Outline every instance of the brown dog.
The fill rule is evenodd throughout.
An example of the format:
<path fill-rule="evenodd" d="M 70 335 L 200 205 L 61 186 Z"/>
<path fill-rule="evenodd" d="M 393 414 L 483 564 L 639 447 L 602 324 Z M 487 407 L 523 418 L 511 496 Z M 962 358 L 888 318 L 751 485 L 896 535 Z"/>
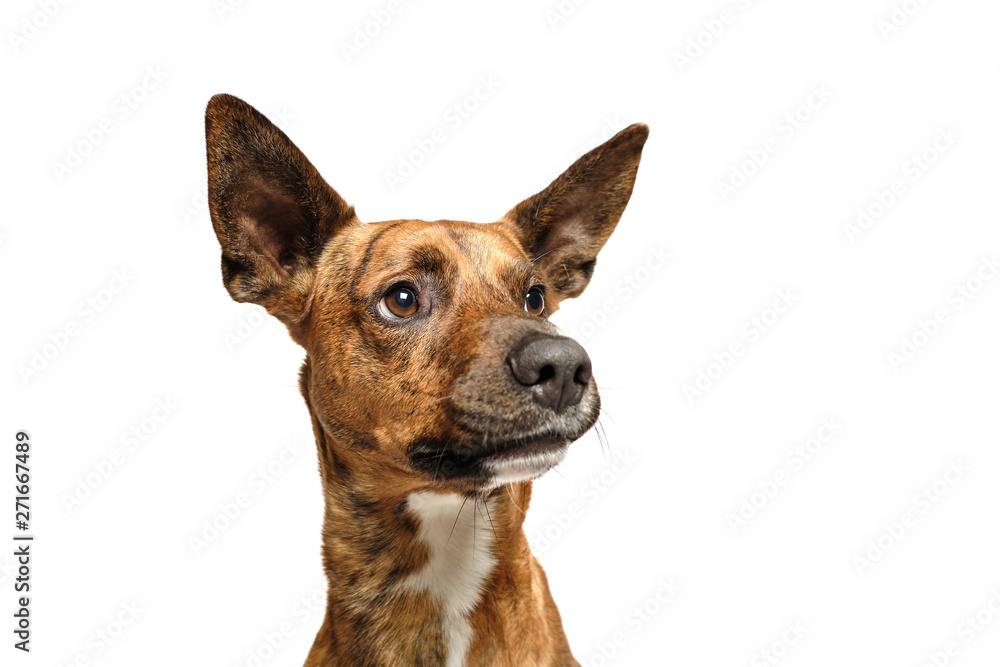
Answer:
<path fill-rule="evenodd" d="M 287 137 L 256 110 L 237 98 L 218 94 L 208 103 L 206 122 L 210 212 L 222 251 L 223 282 L 235 301 L 258 303 L 283 322 L 307 354 L 299 379 L 316 437 L 325 501 L 322 557 L 329 584 L 326 616 L 305 664 L 309 666 L 575 665 L 543 571 L 531 553 L 522 526 L 534 479 L 561 461 L 571 443 L 595 424 L 600 406 L 587 352 L 546 320 L 563 299 L 578 296 L 590 280 L 597 257 L 630 198 L 648 127 L 634 124 L 579 159 L 547 188 L 519 204 L 494 223 L 404 220 L 364 224 Z"/>

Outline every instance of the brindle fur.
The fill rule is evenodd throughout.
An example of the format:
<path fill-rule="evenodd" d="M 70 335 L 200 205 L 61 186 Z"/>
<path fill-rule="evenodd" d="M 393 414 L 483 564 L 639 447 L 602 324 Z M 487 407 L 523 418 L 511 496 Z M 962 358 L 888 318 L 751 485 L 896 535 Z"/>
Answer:
<path fill-rule="evenodd" d="M 579 159 L 548 187 L 492 223 L 404 220 L 364 224 L 287 137 L 256 110 L 237 98 L 222 94 L 211 99 L 206 114 L 210 215 L 222 249 L 223 282 L 234 300 L 260 304 L 281 321 L 306 352 L 299 383 L 313 422 L 325 500 L 322 558 L 329 584 L 326 615 L 305 666 L 443 665 L 447 654 L 438 609 L 427 593 L 402 593 L 398 584 L 429 561 L 428 547 L 417 538 L 419 520 L 407 508 L 407 497 L 418 491 L 461 494 L 494 530 L 496 565 L 470 618 L 472 637 L 466 665 L 575 665 L 543 571 L 531 553 L 522 526 L 531 493 L 530 480 L 491 488 L 482 459 L 544 429 L 572 441 L 592 426 L 597 416 L 596 386 L 591 379 L 592 403 L 554 420 L 512 382 L 504 360 L 513 343 L 527 332 L 557 333 L 547 319 L 562 299 L 578 296 L 590 280 L 598 253 L 615 227 L 629 199 L 648 128 L 634 124 Z M 402 279 L 419 289 L 422 311 L 409 322 L 386 322 L 377 312 L 379 298 Z M 545 317 L 533 317 L 523 310 L 523 296 L 534 283 L 547 286 Z M 494 509 L 486 517 L 483 504 L 491 498 Z"/>

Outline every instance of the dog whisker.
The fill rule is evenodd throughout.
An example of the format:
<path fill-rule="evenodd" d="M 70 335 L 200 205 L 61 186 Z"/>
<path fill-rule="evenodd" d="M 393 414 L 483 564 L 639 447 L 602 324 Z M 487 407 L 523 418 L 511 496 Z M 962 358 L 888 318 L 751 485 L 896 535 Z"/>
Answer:
<path fill-rule="evenodd" d="M 610 453 L 610 445 L 607 438 L 607 435 L 599 418 L 595 426 L 594 431 L 597 437 L 604 455 L 605 461 L 609 460 Z"/>
<path fill-rule="evenodd" d="M 460 508 L 450 533 L 447 542 L 446 540 L 446 545 L 449 543 L 451 538 L 454 533 L 456 527 L 461 514 L 468 499 L 468 497 L 466 496 Z"/>
<path fill-rule="evenodd" d="M 524 515 L 525 513 L 523 509 L 519 507 L 513 496 L 511 491 L 512 487 L 512 482 L 504 485 L 507 491 L 508 497 L 510 498 L 511 502 L 514 506 L 516 508 Z"/>
<path fill-rule="evenodd" d="M 445 453 L 449 443 L 442 445 L 438 458 L 433 477 L 432 476 L 432 481 L 436 481 L 437 476 Z"/>
<path fill-rule="evenodd" d="M 613 424 L 617 424 L 616 423 L 614 419 L 610 413 L 602 406 L 600 410 Z"/>
<path fill-rule="evenodd" d="M 484 500 L 484 507 L 492 532 L 493 532 L 496 546 L 495 552 L 500 555 L 501 560 L 503 560 L 503 551 L 500 547 L 500 542 L 488 505 L 488 500 Z"/>
<path fill-rule="evenodd" d="M 612 452 L 612 448 L 610 443 L 610 439 L 603 424 L 599 422 L 600 429 L 603 436 L 603 439 L 608 451 L 608 455 L 610 456 Z"/>

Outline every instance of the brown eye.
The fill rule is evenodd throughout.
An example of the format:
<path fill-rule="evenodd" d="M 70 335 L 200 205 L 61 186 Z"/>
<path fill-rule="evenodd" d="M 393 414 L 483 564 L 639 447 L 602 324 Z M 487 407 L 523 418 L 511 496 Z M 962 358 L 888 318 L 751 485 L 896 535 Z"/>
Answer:
<path fill-rule="evenodd" d="M 524 300 L 524 307 L 527 312 L 532 315 L 539 316 L 543 313 L 545 304 L 544 301 L 544 294 L 541 288 L 537 287 L 533 287 L 528 290 Z"/>
<path fill-rule="evenodd" d="M 408 287 L 402 286 L 396 286 L 389 290 L 383 298 L 381 302 L 382 310 L 384 314 L 391 318 L 403 318 L 408 317 L 416 313 L 418 309 L 418 303 L 417 296 L 414 290 Z"/>

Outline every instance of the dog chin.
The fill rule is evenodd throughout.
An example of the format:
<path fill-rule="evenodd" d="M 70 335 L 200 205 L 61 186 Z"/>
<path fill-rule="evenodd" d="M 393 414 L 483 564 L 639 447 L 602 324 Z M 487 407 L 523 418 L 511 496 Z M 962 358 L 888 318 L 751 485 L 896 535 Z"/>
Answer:
<path fill-rule="evenodd" d="M 486 485 L 488 489 L 493 489 L 509 483 L 527 481 L 535 479 L 559 464 L 565 459 L 571 440 L 567 439 L 558 442 L 553 442 L 544 448 L 533 452 L 507 456 L 485 462 L 486 471 L 491 475 L 489 481 Z"/>

